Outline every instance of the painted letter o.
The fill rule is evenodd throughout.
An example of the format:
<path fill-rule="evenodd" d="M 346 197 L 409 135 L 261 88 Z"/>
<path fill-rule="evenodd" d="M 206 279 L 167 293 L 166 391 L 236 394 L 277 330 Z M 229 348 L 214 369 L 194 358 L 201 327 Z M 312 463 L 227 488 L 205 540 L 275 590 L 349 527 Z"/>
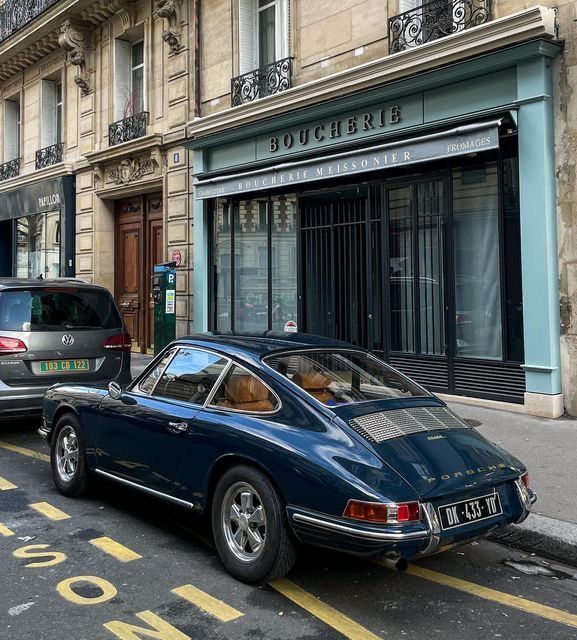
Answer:
<path fill-rule="evenodd" d="M 78 605 L 94 605 L 109 601 L 117 595 L 117 589 L 109 582 L 102 578 L 94 576 L 76 576 L 62 581 L 56 587 L 57 591 L 62 597 L 68 601 Z M 102 594 L 95 597 L 89 597 L 81 596 L 74 592 L 71 587 L 77 582 L 87 582 L 95 585 L 101 589 Z"/>

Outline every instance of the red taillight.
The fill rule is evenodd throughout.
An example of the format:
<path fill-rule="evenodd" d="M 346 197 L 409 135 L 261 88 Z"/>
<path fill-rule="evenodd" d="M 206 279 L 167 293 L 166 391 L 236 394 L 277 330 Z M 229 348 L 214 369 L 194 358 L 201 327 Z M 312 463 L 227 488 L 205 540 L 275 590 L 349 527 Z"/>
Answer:
<path fill-rule="evenodd" d="M 7 355 L 21 353 L 27 351 L 27 348 L 23 341 L 19 339 L 0 336 L 0 355 Z"/>
<path fill-rule="evenodd" d="M 354 500 L 349 501 L 342 516 L 358 520 L 381 523 L 395 523 L 416 521 L 420 521 L 420 506 L 419 502 L 399 503 L 377 503 Z"/>
<path fill-rule="evenodd" d="M 131 336 L 127 331 L 126 333 L 114 335 L 109 337 L 104 340 L 103 347 L 107 349 L 123 351 L 130 351 L 131 347 Z"/>
<path fill-rule="evenodd" d="M 529 487 L 529 476 L 528 471 L 521 476 L 521 479 L 523 483 L 528 490 Z"/>

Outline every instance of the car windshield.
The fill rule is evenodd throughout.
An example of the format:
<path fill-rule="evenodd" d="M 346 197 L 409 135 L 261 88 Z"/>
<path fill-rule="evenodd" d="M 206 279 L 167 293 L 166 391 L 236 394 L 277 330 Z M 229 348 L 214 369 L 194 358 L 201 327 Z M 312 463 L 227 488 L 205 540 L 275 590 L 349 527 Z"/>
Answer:
<path fill-rule="evenodd" d="M 325 405 L 331 406 L 376 400 L 431 395 L 422 388 L 378 359 L 366 353 L 353 351 L 311 350 L 271 356 L 264 358 L 266 364 L 289 379 Z"/>
<path fill-rule="evenodd" d="M 48 331 L 101 329 L 116 329 L 122 327 L 122 322 L 111 296 L 106 291 L 68 288 L 55 290 L 45 289 L 22 291 L 10 291 L 0 293 L 0 329 L 11 331 L 29 331 L 33 332 Z"/>

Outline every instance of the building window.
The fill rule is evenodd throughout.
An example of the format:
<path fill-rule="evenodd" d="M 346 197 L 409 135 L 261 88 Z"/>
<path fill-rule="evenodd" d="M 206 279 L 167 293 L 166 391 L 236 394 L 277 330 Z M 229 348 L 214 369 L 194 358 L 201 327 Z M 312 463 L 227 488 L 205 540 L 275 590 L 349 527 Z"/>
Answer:
<path fill-rule="evenodd" d="M 239 73 L 243 74 L 255 69 L 263 67 L 289 56 L 289 0 L 239 0 Z"/>
<path fill-rule="evenodd" d="M 43 79 L 41 90 L 41 148 L 45 148 L 56 144 L 62 141 L 62 87 L 61 83 L 54 80 Z"/>
<path fill-rule="evenodd" d="M 145 92 L 144 88 L 145 74 L 144 40 L 132 43 L 126 40 L 116 39 L 115 44 L 114 77 L 114 115 L 116 121 L 141 113 L 145 111 Z"/>
<path fill-rule="evenodd" d="M 16 222 L 17 231 L 16 252 L 16 277 L 29 278 L 48 278 L 60 276 L 60 211 L 45 213 L 40 213 L 18 218 Z"/>
<path fill-rule="evenodd" d="M 20 158 L 20 128 L 21 124 L 20 115 L 20 98 L 18 96 L 4 101 L 4 162 L 6 162 Z"/>

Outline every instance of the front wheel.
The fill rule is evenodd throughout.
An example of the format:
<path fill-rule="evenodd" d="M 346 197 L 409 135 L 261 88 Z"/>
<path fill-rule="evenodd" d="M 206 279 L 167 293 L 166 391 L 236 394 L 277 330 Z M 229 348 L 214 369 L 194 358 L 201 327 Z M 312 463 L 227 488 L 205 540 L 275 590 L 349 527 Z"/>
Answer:
<path fill-rule="evenodd" d="M 59 419 L 51 443 L 51 464 L 53 480 L 59 491 L 66 496 L 77 497 L 87 492 L 89 481 L 89 470 L 87 465 L 85 448 L 81 430 L 77 417 L 71 414 L 66 414 Z"/>
<path fill-rule="evenodd" d="M 225 473 L 218 483 L 215 491 L 212 512 L 212 526 L 217 550 L 224 564 L 230 573 L 239 580 L 252 584 L 263 583 L 282 576 L 288 572 L 293 565 L 297 555 L 295 547 L 289 535 L 282 503 L 277 492 L 267 477 L 256 469 L 246 466 L 239 466 L 231 469 Z"/>

